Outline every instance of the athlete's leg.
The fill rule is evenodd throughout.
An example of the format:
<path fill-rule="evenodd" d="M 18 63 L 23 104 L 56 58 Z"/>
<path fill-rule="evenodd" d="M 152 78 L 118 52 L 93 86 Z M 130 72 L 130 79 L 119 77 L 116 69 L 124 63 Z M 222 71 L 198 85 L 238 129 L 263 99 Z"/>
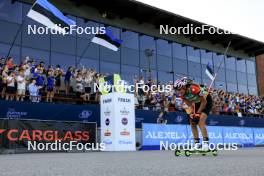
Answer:
<path fill-rule="evenodd" d="M 203 113 L 202 113 L 198 124 L 201 131 L 202 135 L 204 139 L 207 138 L 208 138 L 208 132 L 207 134 L 206 124 L 207 114 Z"/>
<path fill-rule="evenodd" d="M 212 108 L 213 104 L 212 98 L 210 94 L 209 94 L 206 99 L 207 101 L 206 107 L 205 108 L 201 114 L 200 119 L 198 124 L 202 134 L 203 138 L 203 142 L 209 143 L 208 134 L 206 126 L 206 120 Z"/>
<path fill-rule="evenodd" d="M 206 125 L 207 114 L 203 113 L 202 113 L 198 124 L 202 134 L 203 138 L 203 142 L 202 149 L 204 150 L 208 150 L 209 141 L 208 134 L 207 130 Z"/>
<path fill-rule="evenodd" d="M 191 127 L 194 140 L 195 146 L 197 148 L 199 148 L 199 144 L 200 142 L 199 138 L 199 134 L 197 126 L 199 119 L 195 118 L 197 117 L 193 117 L 189 119 L 190 121 L 190 123 Z M 196 109 L 200 106 L 200 103 L 194 103 L 193 102 L 192 107 L 193 114 L 189 115 L 192 116 L 196 113 Z"/>
<path fill-rule="evenodd" d="M 190 123 L 191 127 L 194 140 L 195 143 L 199 143 L 200 142 L 199 139 L 199 135 L 197 125 L 196 121 L 195 123 L 192 119 L 190 119 Z"/>

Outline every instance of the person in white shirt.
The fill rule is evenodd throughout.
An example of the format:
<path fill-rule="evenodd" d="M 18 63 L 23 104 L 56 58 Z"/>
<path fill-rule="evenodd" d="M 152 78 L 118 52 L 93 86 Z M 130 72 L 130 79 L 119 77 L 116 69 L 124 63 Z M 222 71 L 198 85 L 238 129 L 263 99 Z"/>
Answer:
<path fill-rule="evenodd" d="M 24 71 L 20 71 L 19 74 L 16 79 L 17 83 L 17 95 L 16 100 L 19 101 L 20 101 L 21 98 L 21 101 L 24 101 L 25 94 L 26 88 L 26 82 L 25 78 Z"/>
<path fill-rule="evenodd" d="M 83 78 L 81 74 L 82 73 L 78 73 L 76 80 L 76 87 L 77 97 L 80 98 L 80 97 L 83 92 Z"/>
<path fill-rule="evenodd" d="M 90 100 L 91 89 L 92 85 L 93 77 L 92 78 L 93 74 L 92 76 L 93 73 L 92 72 L 88 70 L 84 75 L 84 80 L 83 78 L 84 85 L 83 83 L 84 87 L 84 94 L 82 96 L 83 100 L 87 102 L 88 101 Z"/>
<path fill-rule="evenodd" d="M 24 71 L 24 76 L 26 80 L 29 80 L 31 72 L 31 67 L 30 63 L 25 63 L 22 67 Z"/>
<path fill-rule="evenodd" d="M 36 85 L 36 80 L 34 79 L 31 80 L 33 81 L 29 84 L 28 88 L 30 96 L 30 100 L 33 102 L 38 102 L 40 101 L 39 92 L 39 88 L 41 88 Z"/>
<path fill-rule="evenodd" d="M 13 72 L 9 72 L 7 78 L 6 77 L 7 85 L 7 89 L 6 100 L 9 100 L 10 97 L 10 100 L 13 100 L 16 92 L 15 85 L 15 74 Z"/>

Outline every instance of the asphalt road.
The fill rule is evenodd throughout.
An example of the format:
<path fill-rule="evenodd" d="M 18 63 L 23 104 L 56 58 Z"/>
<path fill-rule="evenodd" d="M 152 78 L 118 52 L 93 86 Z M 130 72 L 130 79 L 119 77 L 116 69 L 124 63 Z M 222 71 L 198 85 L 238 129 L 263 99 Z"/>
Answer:
<path fill-rule="evenodd" d="M 236 151 L 228 151 L 220 152 L 217 157 L 207 156 L 175 157 L 173 151 L 148 151 L 126 152 L 98 152 L 76 153 L 41 153 L 0 155 L 0 175 L 3 176 L 81 176 L 169 176 L 182 175 L 187 176 L 191 175 L 212 176 L 260 176 L 264 175 L 264 148 L 249 148 L 245 149 L 240 149 Z"/>

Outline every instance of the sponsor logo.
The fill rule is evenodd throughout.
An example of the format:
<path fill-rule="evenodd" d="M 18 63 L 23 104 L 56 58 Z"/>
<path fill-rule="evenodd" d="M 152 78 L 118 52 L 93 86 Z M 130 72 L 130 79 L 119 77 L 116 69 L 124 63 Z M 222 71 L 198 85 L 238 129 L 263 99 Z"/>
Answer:
<path fill-rule="evenodd" d="M 125 136 L 129 136 L 130 134 L 130 132 L 126 131 L 126 129 L 123 130 L 125 131 L 120 132 L 120 135 Z"/>
<path fill-rule="evenodd" d="M 107 129 L 105 133 L 104 132 L 104 136 L 111 136 L 111 132 Z"/>
<path fill-rule="evenodd" d="M 4 131 L 5 133 L 5 129 L 0 129 L 0 133 L 1 135 Z"/>
<path fill-rule="evenodd" d="M 110 119 L 108 118 L 106 118 L 105 122 L 106 126 L 109 126 L 110 122 Z"/>
<path fill-rule="evenodd" d="M 23 112 L 17 111 L 13 108 L 9 108 L 6 114 L 6 117 L 12 119 L 19 119 L 23 117 L 23 116 L 27 116 L 28 113 L 27 112 Z"/>
<path fill-rule="evenodd" d="M 132 141 L 128 141 L 120 140 L 117 142 L 120 144 L 130 145 L 128 144 L 133 144 Z"/>
<path fill-rule="evenodd" d="M 123 117 L 121 121 L 123 125 L 127 125 L 128 124 L 128 120 L 125 116 L 124 119 Z"/>
<path fill-rule="evenodd" d="M 244 121 L 246 120 L 240 120 L 239 123 L 240 126 L 244 126 L 246 122 Z"/>
<path fill-rule="evenodd" d="M 129 103 L 132 101 L 128 98 L 118 98 L 119 103 L 120 102 Z"/>
<path fill-rule="evenodd" d="M 111 112 L 107 106 L 105 113 L 104 111 L 104 115 L 106 116 L 110 116 Z"/>
<path fill-rule="evenodd" d="M 112 102 L 112 99 L 110 98 L 103 100 L 103 104 L 109 103 Z"/>
<path fill-rule="evenodd" d="M 175 122 L 180 123 L 185 119 L 181 116 L 177 116 L 175 119 Z"/>
<path fill-rule="evenodd" d="M 70 131 L 66 131 L 62 133 L 60 131 L 54 130 L 30 130 L 12 129 L 0 129 L 0 134 L 4 133 L 5 131 L 6 138 L 10 141 L 21 141 L 25 140 L 30 141 L 59 141 L 87 141 L 90 139 L 90 135 L 89 131 L 73 131 L 75 132 Z"/>
<path fill-rule="evenodd" d="M 102 142 L 105 143 L 107 145 L 111 145 L 112 143 L 113 142 L 109 139 L 107 139 Z"/>
<path fill-rule="evenodd" d="M 264 140 L 264 134 L 259 133 L 255 133 L 255 139 L 260 140 Z"/>
<path fill-rule="evenodd" d="M 121 115 L 128 115 L 130 112 L 127 110 L 126 109 L 124 106 L 122 110 L 120 110 Z"/>
<path fill-rule="evenodd" d="M 136 117 L 135 121 L 137 122 L 135 123 L 142 123 L 144 119 L 145 118 L 140 117 Z"/>
<path fill-rule="evenodd" d="M 217 122 L 219 121 L 210 120 L 209 123 L 209 125 L 213 125 L 213 126 L 219 123 Z"/>
<path fill-rule="evenodd" d="M 179 133 L 181 132 L 174 132 L 168 131 L 164 132 L 158 131 L 154 132 L 156 131 L 148 131 L 145 137 L 147 139 L 186 139 L 187 137 L 185 133 L 183 132 Z"/>
<path fill-rule="evenodd" d="M 224 138 L 233 139 L 247 139 L 248 140 L 253 139 L 253 134 L 249 134 L 236 132 L 229 132 L 225 134 L 224 133 Z"/>
<path fill-rule="evenodd" d="M 79 118 L 83 119 L 87 119 L 92 115 L 92 111 L 84 110 L 79 114 Z"/>

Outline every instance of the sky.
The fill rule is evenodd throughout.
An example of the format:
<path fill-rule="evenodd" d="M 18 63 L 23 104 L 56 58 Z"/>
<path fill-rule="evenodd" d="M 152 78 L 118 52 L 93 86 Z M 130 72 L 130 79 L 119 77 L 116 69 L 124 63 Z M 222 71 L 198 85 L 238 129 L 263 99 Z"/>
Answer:
<path fill-rule="evenodd" d="M 227 30 L 234 33 L 259 41 L 264 42 L 264 0 L 136 0 L 138 1 L 182 16 L 204 23 L 223 29 Z"/>

